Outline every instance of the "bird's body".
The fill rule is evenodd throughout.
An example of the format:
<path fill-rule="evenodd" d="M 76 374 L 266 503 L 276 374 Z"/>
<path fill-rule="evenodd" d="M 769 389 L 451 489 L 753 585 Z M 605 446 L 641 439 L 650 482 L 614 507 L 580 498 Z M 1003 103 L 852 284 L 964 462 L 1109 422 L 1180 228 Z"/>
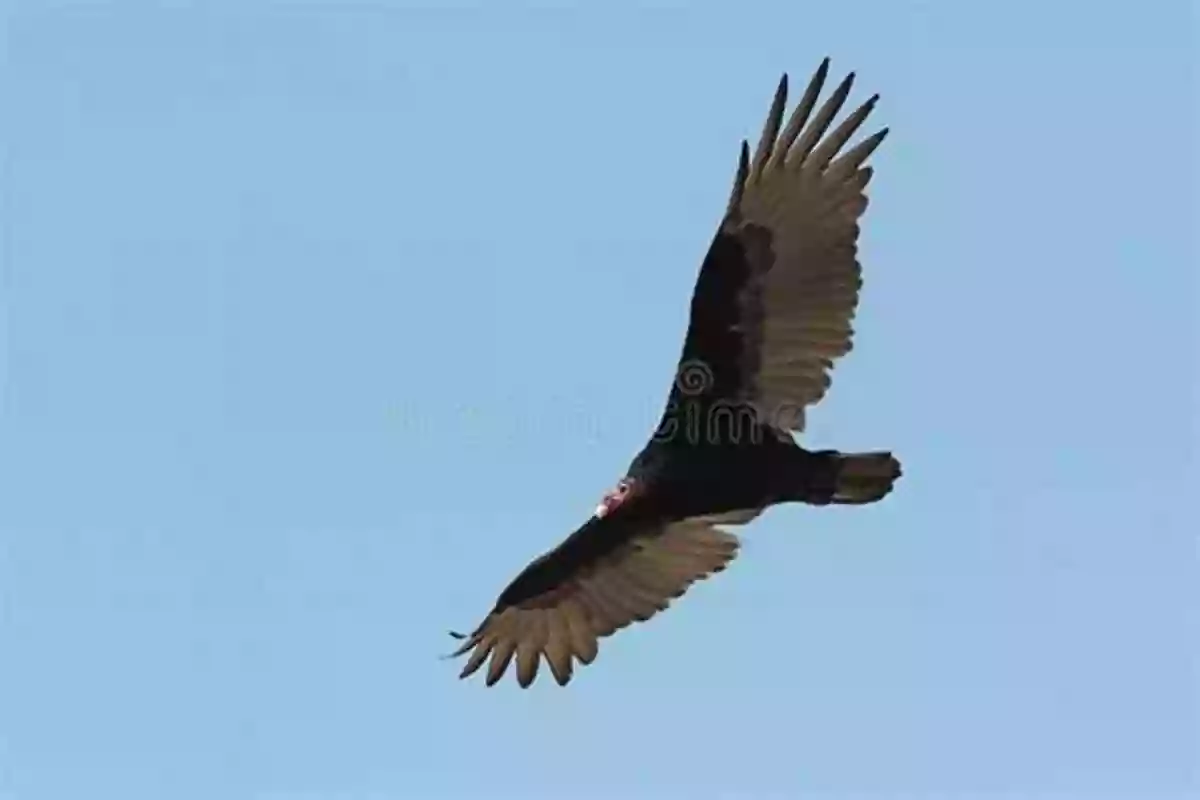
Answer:
<path fill-rule="evenodd" d="M 875 104 L 873 97 L 826 136 L 826 132 L 849 92 L 853 74 L 813 113 L 829 64 L 825 59 L 782 133 L 787 83 L 783 78 L 753 159 L 744 141 L 728 208 L 706 255 L 693 293 L 689 326 L 675 379 L 658 429 L 593 515 L 557 547 L 530 563 L 503 591 L 487 617 L 453 655 L 471 654 L 460 676 L 470 675 L 490 660 L 486 683 L 495 684 L 515 659 L 518 683 L 529 686 L 543 658 L 560 685 L 570 681 L 575 663 L 589 664 L 597 656 L 599 640 L 634 622 L 647 620 L 697 581 L 723 570 L 737 556 L 738 539 L 723 526 L 746 524 L 771 506 L 783 503 L 856 505 L 874 502 L 889 494 L 901 473 L 899 462 L 888 452 L 856 453 L 805 450 L 792 437 L 804 427 L 805 409 L 825 396 L 834 359 L 849 352 L 861 278 L 857 254 L 858 221 L 867 205 L 864 192 L 872 170 L 862 165 L 884 138 L 886 128 L 838 155 Z"/>

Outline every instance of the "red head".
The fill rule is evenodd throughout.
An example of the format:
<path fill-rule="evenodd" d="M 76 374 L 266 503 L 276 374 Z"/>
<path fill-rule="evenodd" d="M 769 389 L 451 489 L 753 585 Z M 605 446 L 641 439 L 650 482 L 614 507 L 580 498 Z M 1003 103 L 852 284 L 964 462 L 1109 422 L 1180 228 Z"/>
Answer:
<path fill-rule="evenodd" d="M 594 512 L 594 517 L 603 518 L 609 514 L 629 498 L 633 489 L 633 481 L 629 478 L 624 478 L 617 483 L 616 487 L 606 493 Z"/>

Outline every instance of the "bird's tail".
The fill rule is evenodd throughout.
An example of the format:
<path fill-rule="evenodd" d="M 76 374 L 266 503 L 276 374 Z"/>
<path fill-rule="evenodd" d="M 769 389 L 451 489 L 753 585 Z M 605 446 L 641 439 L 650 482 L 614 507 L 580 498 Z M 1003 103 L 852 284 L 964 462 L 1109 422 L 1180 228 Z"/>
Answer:
<path fill-rule="evenodd" d="M 860 505 L 878 501 L 890 493 L 902 473 L 900 462 L 890 452 L 844 453 L 831 451 L 804 452 L 806 481 L 803 487 L 792 499 L 815 505 L 841 504 Z"/>
<path fill-rule="evenodd" d="M 837 504 L 866 504 L 878 501 L 891 492 L 895 483 L 903 473 L 900 463 L 889 451 L 850 454 L 836 453 L 832 455 L 836 472 L 830 502 Z"/>

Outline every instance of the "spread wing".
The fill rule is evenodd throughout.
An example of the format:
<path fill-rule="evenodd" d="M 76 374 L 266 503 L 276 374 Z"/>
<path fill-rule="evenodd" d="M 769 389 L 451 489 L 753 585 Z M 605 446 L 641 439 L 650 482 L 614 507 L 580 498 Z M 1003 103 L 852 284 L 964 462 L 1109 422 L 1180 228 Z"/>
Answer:
<path fill-rule="evenodd" d="M 702 265 L 692 299 L 689 326 L 667 413 L 687 396 L 750 404 L 760 421 L 781 431 L 803 431 L 806 408 L 818 402 L 828 390 L 833 362 L 850 350 L 862 273 L 857 258 L 858 223 L 867 206 L 866 189 L 873 171 L 865 162 L 887 135 L 886 127 L 843 152 L 878 100 L 874 95 L 829 131 L 847 98 L 855 76 L 850 73 L 818 109 L 816 104 L 828 72 L 829 59 L 824 59 L 784 127 L 788 84 L 786 73 L 781 80 L 754 155 L 744 140 L 729 206 Z"/>
<path fill-rule="evenodd" d="M 715 527 L 711 520 L 680 520 L 637 535 L 624 536 L 594 519 L 553 550 L 530 564 L 503 592 L 493 610 L 470 636 L 455 635 L 466 640 L 450 657 L 470 654 L 459 678 L 471 676 L 487 662 L 486 686 L 497 684 L 515 658 L 518 684 L 526 688 L 534 681 L 543 658 L 557 683 L 565 686 L 573 676 L 574 663 L 590 664 L 598 654 L 599 640 L 668 608 L 672 599 L 682 596 L 692 584 L 723 570 L 737 555 L 739 543 L 734 535 Z"/>

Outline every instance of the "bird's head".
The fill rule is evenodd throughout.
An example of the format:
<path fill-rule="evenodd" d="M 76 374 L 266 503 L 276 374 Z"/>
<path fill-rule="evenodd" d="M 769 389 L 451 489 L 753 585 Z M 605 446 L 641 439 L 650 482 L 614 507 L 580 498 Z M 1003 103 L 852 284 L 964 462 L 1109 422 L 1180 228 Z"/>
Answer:
<path fill-rule="evenodd" d="M 634 490 L 634 481 L 627 477 L 620 480 L 614 488 L 605 493 L 600 503 L 594 511 L 594 517 L 603 518 L 610 514 L 619 506 L 628 500 Z"/>

